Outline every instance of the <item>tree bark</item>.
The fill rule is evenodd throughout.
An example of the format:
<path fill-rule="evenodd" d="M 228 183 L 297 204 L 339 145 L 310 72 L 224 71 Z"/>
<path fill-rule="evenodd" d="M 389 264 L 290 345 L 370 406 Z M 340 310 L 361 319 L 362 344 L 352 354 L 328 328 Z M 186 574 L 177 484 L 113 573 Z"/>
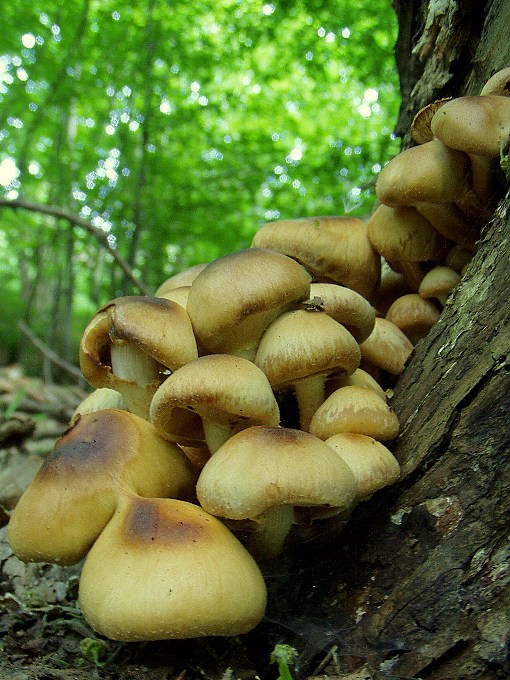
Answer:
<path fill-rule="evenodd" d="M 508 292 L 510 283 L 510 194 L 506 195 L 483 232 L 475 257 L 438 321 L 426 338 L 420 341 L 396 386 L 392 403 L 401 423 L 401 433 L 393 448 L 402 469 L 401 482 L 360 505 L 333 544 L 318 535 L 291 557 L 288 582 L 274 586 L 278 606 L 270 614 L 292 636 L 287 640 L 301 651 L 297 673 L 307 676 L 326 651 L 328 664 L 320 664 L 319 673 L 356 680 L 416 678 L 442 680 L 510 678 L 510 525 L 507 505 L 510 485 L 510 381 Z M 437 97 L 478 94 L 485 79 L 510 63 L 510 3 L 496 0 L 481 7 L 477 3 L 431 2 L 396 3 L 401 28 L 397 50 L 404 96 L 398 127 L 404 147 L 410 145 L 409 126 L 416 111 Z"/>

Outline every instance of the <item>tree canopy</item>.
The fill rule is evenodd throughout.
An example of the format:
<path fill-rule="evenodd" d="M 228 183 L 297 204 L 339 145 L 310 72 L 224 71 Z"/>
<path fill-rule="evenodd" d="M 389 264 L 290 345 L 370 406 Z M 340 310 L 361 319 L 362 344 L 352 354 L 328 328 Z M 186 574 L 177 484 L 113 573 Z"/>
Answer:
<path fill-rule="evenodd" d="M 275 219 L 325 214 L 368 214 L 374 203 L 373 183 L 382 165 L 398 150 L 393 131 L 399 100 L 393 50 L 398 24 L 388 1 L 364 2 L 360 0 L 255 2 L 225 0 L 166 3 L 161 0 L 139 2 L 79 0 L 36 1 L 19 6 L 3 4 L 0 47 L 0 193 L 5 200 L 30 202 L 31 210 L 0 209 L 0 284 L 4 293 L 4 320 L 12 325 L 0 335 L 1 346 L 18 344 L 11 320 L 22 318 L 64 357 L 71 358 L 80 330 L 98 305 L 115 296 L 133 292 L 133 285 L 100 241 L 80 226 L 80 219 L 92 225 L 152 292 L 171 273 L 247 246 L 261 223 Z M 59 208 L 60 212 L 42 213 L 37 206 Z"/>

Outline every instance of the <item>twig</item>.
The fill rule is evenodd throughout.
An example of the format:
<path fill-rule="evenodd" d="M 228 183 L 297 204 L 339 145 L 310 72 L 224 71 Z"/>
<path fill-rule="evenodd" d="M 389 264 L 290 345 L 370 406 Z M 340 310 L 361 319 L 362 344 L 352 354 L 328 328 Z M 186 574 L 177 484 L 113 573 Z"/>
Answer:
<path fill-rule="evenodd" d="M 137 278 L 129 265 L 119 253 L 116 249 L 112 248 L 108 240 L 107 234 L 76 214 L 61 207 L 37 203 L 21 199 L 10 200 L 4 198 L 0 198 L 0 207 L 7 207 L 13 209 L 22 209 L 45 214 L 58 218 L 66 220 L 72 224 L 88 231 L 96 237 L 100 243 L 102 247 L 106 249 L 115 260 L 127 276 L 143 295 L 150 295 L 151 293 L 144 283 Z"/>
<path fill-rule="evenodd" d="M 31 330 L 24 322 L 19 321 L 18 326 L 23 334 L 40 350 L 42 354 L 55 364 L 82 382 L 84 380 L 83 376 L 79 368 L 61 358 L 52 350 L 39 338 Z"/>

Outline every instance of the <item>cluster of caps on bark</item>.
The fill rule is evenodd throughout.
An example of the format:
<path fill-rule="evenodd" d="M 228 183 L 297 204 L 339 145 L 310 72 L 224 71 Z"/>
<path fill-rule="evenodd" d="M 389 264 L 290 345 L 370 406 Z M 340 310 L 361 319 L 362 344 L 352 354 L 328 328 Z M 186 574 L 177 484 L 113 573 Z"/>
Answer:
<path fill-rule="evenodd" d="M 473 255 L 482 228 L 491 218 L 498 201 L 504 193 L 506 182 L 503 166 L 508 154 L 510 130 L 510 67 L 495 74 L 484 85 L 479 95 L 437 100 L 419 111 L 412 123 L 411 134 L 416 144 L 396 156 L 384 167 L 377 180 L 376 189 L 380 204 L 369 220 L 368 231 L 371 242 L 386 262 L 382 288 L 388 287 L 393 292 L 379 308 L 415 342 L 426 333 L 437 320 L 447 298 L 458 283 Z M 396 300 L 394 290 L 401 290 Z"/>
<path fill-rule="evenodd" d="M 441 116 L 459 99 L 441 105 L 431 122 L 434 138 L 415 147 L 432 150 L 422 174 L 437 178 L 447 171 L 449 182 L 461 185 L 464 193 L 446 198 L 422 192 L 409 199 L 413 172 L 392 169 L 408 152 L 403 153 L 383 169 L 377 189 L 382 204 L 367 223 L 355 217 L 317 217 L 273 222 L 261 226 L 250 247 L 172 276 L 151 296 L 128 296 L 112 300 L 99 309 L 83 333 L 79 360 L 84 377 L 96 389 L 75 411 L 69 430 L 62 436 L 12 513 L 7 534 L 14 553 L 24 560 L 74 564 L 83 560 L 78 601 L 87 620 L 96 631 L 112 639 L 129 641 L 241 634 L 253 629 L 264 616 L 267 594 L 260 563 L 279 557 L 302 526 L 346 521 L 356 505 L 399 478 L 399 463 L 384 443 L 396 438 L 400 424 L 387 402 L 388 392 L 412 352 L 414 342 L 431 327 L 400 324 L 389 313 L 403 295 L 401 285 L 419 288 L 437 262 L 435 254 L 459 251 L 468 261 L 477 239 L 466 206 L 490 206 L 473 189 L 472 151 L 456 149 L 440 139 Z M 429 204 L 445 214 L 463 215 L 470 228 L 459 237 L 443 234 L 424 214 Z M 445 172 L 438 158 L 457 159 L 464 175 L 459 182 L 451 164 Z M 385 228 L 389 251 L 380 236 L 380 213 L 395 215 Z M 387 187 L 398 176 L 400 184 L 392 193 Z M 449 293 L 434 293 L 435 306 Z M 483 95 L 488 102 L 499 95 Z"/>

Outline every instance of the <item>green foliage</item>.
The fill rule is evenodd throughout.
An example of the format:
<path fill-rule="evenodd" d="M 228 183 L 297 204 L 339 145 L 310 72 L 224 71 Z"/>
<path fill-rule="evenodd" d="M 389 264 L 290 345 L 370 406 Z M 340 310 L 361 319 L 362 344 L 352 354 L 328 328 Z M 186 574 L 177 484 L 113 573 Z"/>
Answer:
<path fill-rule="evenodd" d="M 254 233 L 265 220 L 321 214 L 369 214 L 374 202 L 373 185 L 381 165 L 398 151 L 391 132 L 398 108 L 398 88 L 392 50 L 398 28 L 389 0 L 244 2 L 223 0 L 181 3 L 72 0 L 33 0 L 20 11 L 16 3 L 4 3 L 0 59 L 0 195 L 63 207 L 95 223 L 153 291 L 171 273 L 250 245 Z M 18 294 L 25 299 L 31 324 L 43 319 L 46 341 L 65 355 L 75 350 L 77 309 L 88 312 L 112 297 L 131 292 L 116 264 L 88 232 L 41 213 L 0 209 L 0 269 L 17 278 Z"/>
<path fill-rule="evenodd" d="M 96 638 L 83 638 L 80 643 L 80 650 L 84 659 L 99 667 L 104 666 L 107 656 L 107 648 L 104 641 Z"/>
<path fill-rule="evenodd" d="M 294 647 L 284 644 L 276 644 L 271 654 L 270 661 L 277 664 L 279 672 L 278 680 L 292 680 L 292 675 L 289 666 L 293 665 L 297 657 L 297 651 Z"/>

